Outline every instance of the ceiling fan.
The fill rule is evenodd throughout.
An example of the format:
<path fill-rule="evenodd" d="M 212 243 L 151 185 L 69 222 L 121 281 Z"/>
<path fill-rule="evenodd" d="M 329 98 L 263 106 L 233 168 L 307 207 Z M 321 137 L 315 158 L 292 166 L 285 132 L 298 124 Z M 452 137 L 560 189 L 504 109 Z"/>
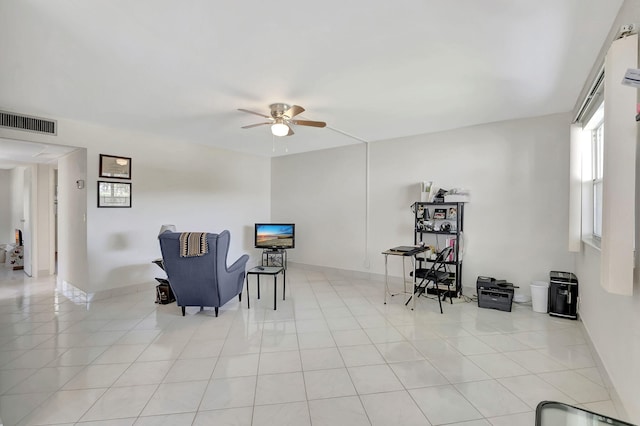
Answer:
<path fill-rule="evenodd" d="M 245 109 L 237 109 L 240 111 L 260 116 L 270 120 L 241 127 L 244 129 L 265 125 L 271 125 L 271 130 L 274 136 L 290 136 L 294 134 L 291 124 L 295 125 L 317 127 L 321 128 L 326 126 L 326 122 L 295 119 L 293 118 L 306 110 L 303 107 L 296 105 L 289 106 L 288 104 L 280 103 L 275 103 L 270 105 L 270 115 L 263 114 Z"/>

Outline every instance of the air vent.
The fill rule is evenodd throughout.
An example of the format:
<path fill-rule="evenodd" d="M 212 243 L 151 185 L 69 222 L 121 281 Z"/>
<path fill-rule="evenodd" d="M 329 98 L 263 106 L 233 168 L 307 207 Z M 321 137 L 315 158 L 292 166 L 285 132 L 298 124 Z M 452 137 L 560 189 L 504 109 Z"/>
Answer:
<path fill-rule="evenodd" d="M 55 121 L 41 118 L 18 114 L 2 111 L 0 111 L 0 127 L 46 134 L 52 135 L 56 135 L 57 130 L 56 128 L 57 122 Z"/>

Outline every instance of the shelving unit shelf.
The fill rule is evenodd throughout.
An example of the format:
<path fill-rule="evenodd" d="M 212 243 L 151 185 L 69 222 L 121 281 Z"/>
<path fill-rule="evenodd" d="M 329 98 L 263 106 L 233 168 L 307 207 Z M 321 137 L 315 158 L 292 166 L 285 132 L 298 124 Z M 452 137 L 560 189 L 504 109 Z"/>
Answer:
<path fill-rule="evenodd" d="M 287 269 L 287 253 L 286 249 L 264 249 L 262 255 L 262 266 L 281 266 Z"/>
<path fill-rule="evenodd" d="M 449 245 L 453 245 L 452 258 L 444 263 L 451 266 L 450 275 L 451 283 L 454 284 L 451 291 L 447 292 L 446 297 L 458 297 L 462 295 L 462 271 L 463 261 L 460 246 L 462 242 L 462 234 L 464 230 L 464 202 L 415 202 L 412 207 L 414 212 L 414 245 L 423 244 L 435 247 L 438 251 Z M 418 268 L 427 268 L 431 267 L 432 260 L 418 256 L 416 260 Z M 447 236 L 446 241 L 441 241 L 441 236 Z M 441 218 L 443 209 L 446 213 Z M 436 290 L 429 289 L 430 294 Z M 440 215 L 435 215 L 437 209 Z"/>
<path fill-rule="evenodd" d="M 416 231 L 417 233 L 426 234 L 431 234 L 448 235 L 452 235 L 454 236 L 458 234 L 456 232 L 444 231 Z"/>

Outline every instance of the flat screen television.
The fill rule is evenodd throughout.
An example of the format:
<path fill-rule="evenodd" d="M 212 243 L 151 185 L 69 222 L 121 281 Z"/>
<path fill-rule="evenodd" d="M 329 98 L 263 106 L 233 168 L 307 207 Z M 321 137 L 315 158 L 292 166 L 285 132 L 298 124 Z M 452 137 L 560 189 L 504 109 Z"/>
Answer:
<path fill-rule="evenodd" d="M 295 224 L 291 223 L 287 224 L 255 223 L 255 247 L 265 249 L 293 249 L 295 246 Z"/>

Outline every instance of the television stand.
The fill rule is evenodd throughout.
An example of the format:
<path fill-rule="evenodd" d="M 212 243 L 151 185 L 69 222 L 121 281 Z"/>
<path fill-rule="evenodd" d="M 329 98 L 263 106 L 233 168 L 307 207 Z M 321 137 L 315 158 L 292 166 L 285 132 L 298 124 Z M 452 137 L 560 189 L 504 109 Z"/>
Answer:
<path fill-rule="evenodd" d="M 286 249 L 270 248 L 272 249 L 264 249 L 262 253 L 262 266 L 276 266 L 283 267 L 285 271 L 287 268 L 287 253 Z"/>

